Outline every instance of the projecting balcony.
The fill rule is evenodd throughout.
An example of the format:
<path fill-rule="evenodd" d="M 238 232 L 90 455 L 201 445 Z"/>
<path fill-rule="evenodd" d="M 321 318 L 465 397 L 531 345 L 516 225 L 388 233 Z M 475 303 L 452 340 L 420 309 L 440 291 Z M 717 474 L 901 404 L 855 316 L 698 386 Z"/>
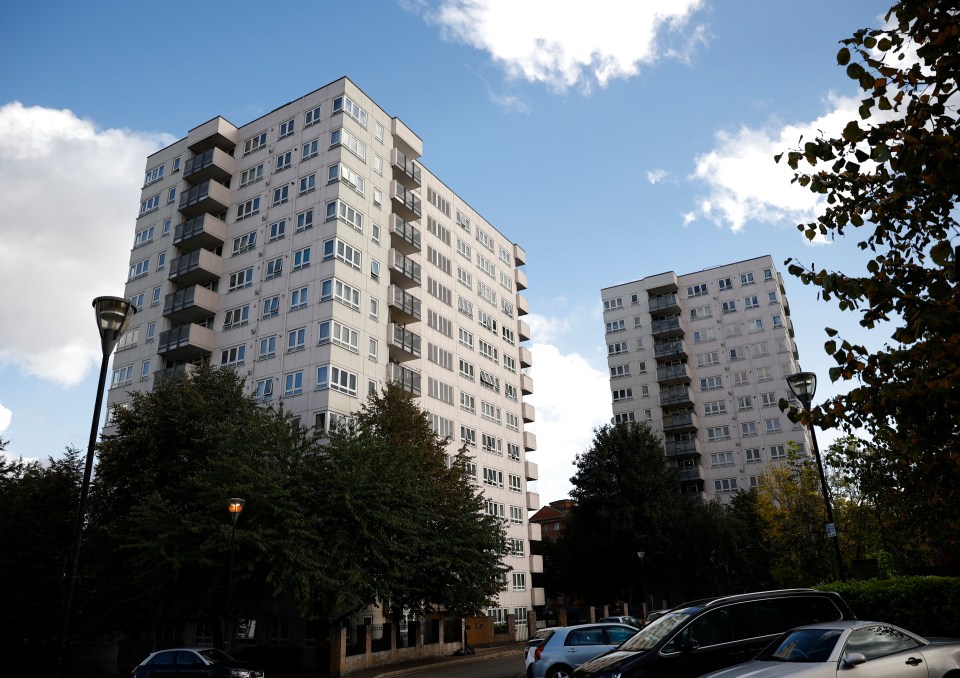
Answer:
<path fill-rule="evenodd" d="M 219 308 L 219 295 L 204 287 L 194 285 L 165 296 L 163 316 L 178 324 L 198 322 L 215 315 Z"/>
<path fill-rule="evenodd" d="M 157 389 L 163 382 L 169 379 L 177 379 L 191 376 L 198 366 L 193 363 L 181 363 L 176 365 L 153 373 L 153 390 Z"/>
<path fill-rule="evenodd" d="M 701 482 L 703 479 L 701 474 L 701 470 L 699 466 L 694 466 L 690 467 L 684 467 L 680 469 L 679 476 L 680 483 L 693 482 Z"/>
<path fill-rule="evenodd" d="M 689 389 L 685 388 L 662 390 L 660 394 L 660 402 L 661 406 L 671 406 L 688 403 L 692 402 Z"/>
<path fill-rule="evenodd" d="M 515 269 L 515 280 L 516 286 L 518 291 L 524 290 L 528 288 L 528 279 L 526 274 L 524 270 L 519 269 Z"/>
<path fill-rule="evenodd" d="M 529 303 L 527 299 L 522 295 L 516 294 L 516 309 L 518 316 L 521 316 L 529 314 Z"/>
<path fill-rule="evenodd" d="M 400 141 L 405 147 L 406 155 L 412 157 L 418 157 L 422 156 L 423 150 L 423 141 L 398 118 L 394 117 L 391 122 L 391 132 L 394 138 L 395 143 Z"/>
<path fill-rule="evenodd" d="M 402 326 L 391 322 L 388 327 L 388 343 L 389 347 L 390 361 L 396 363 L 417 359 L 421 357 L 421 337 L 417 334 L 408 330 Z"/>
<path fill-rule="evenodd" d="M 226 211 L 230 203 L 230 189 L 215 181 L 209 180 L 191 188 L 186 192 L 181 194 L 181 198 L 178 210 L 188 217 L 197 216 L 204 213 L 217 214 Z"/>
<path fill-rule="evenodd" d="M 391 164 L 394 169 L 393 176 L 408 188 L 419 188 L 421 185 L 421 168 L 414 160 L 407 157 L 403 152 L 395 148 L 391 152 Z"/>
<path fill-rule="evenodd" d="M 389 258 L 390 262 L 391 276 L 391 282 L 396 286 L 402 289 L 408 289 L 421 284 L 421 268 L 419 264 L 411 258 L 404 255 L 396 249 L 391 249 Z"/>
<path fill-rule="evenodd" d="M 524 249 L 518 244 L 514 244 L 514 262 L 515 266 L 525 265 L 526 261 L 526 253 Z"/>
<path fill-rule="evenodd" d="M 686 412 L 665 416 L 663 420 L 663 432 L 672 432 L 696 431 L 698 427 L 698 421 L 696 415 L 692 412 Z"/>
<path fill-rule="evenodd" d="M 535 421 L 535 409 L 533 405 L 529 403 L 522 403 L 522 416 L 524 423 L 531 423 Z"/>
<path fill-rule="evenodd" d="M 222 274 L 222 261 L 221 257 L 207 250 L 202 249 L 194 251 L 171 260 L 169 267 L 168 280 L 182 287 L 207 284 L 219 279 Z"/>
<path fill-rule="evenodd" d="M 203 248 L 212 249 L 223 245 L 226 238 L 227 226 L 223 221 L 209 214 L 203 214 L 176 225 L 172 243 L 184 251 L 191 251 Z"/>
<path fill-rule="evenodd" d="M 527 526 L 527 536 L 530 541 L 542 541 L 542 526 L 538 523 L 533 522 L 529 522 Z"/>
<path fill-rule="evenodd" d="M 405 221 L 396 214 L 391 214 L 389 220 L 389 228 L 392 235 L 391 244 L 394 248 L 406 255 L 417 253 L 421 252 L 421 235 L 420 230 L 411 223 Z"/>
<path fill-rule="evenodd" d="M 687 357 L 683 342 L 678 340 L 659 343 L 655 343 L 654 350 L 654 356 L 658 359 L 681 359 Z"/>
<path fill-rule="evenodd" d="M 685 382 L 689 383 L 691 379 L 688 372 L 686 364 L 672 365 L 657 368 L 657 381 L 662 384 L 668 384 L 681 383 Z"/>
<path fill-rule="evenodd" d="M 523 368 L 532 367 L 532 354 L 529 349 L 521 346 L 519 349 L 519 356 L 521 367 Z"/>
<path fill-rule="evenodd" d="M 223 118 L 219 116 L 189 131 L 187 138 L 187 147 L 196 154 L 202 153 L 213 146 L 229 152 L 237 145 L 239 139 L 239 132 L 237 128 Z"/>
<path fill-rule="evenodd" d="M 390 195 L 394 208 L 395 213 L 399 215 L 405 220 L 409 221 L 419 219 L 422 213 L 421 206 L 421 200 L 414 191 L 406 188 L 400 183 L 393 179 L 390 185 Z"/>
<path fill-rule="evenodd" d="M 684 330 L 682 329 L 679 316 L 652 321 L 651 326 L 651 334 L 656 338 L 663 338 L 675 336 L 683 336 Z"/>
<path fill-rule="evenodd" d="M 700 452 L 698 448 L 698 442 L 694 439 L 689 440 L 673 441 L 665 441 L 665 455 L 668 457 L 676 457 L 699 456 Z"/>
<path fill-rule="evenodd" d="M 388 289 L 388 301 L 391 311 L 391 315 L 392 319 L 404 325 L 420 321 L 421 319 L 421 301 L 413 295 L 392 284 Z"/>
<path fill-rule="evenodd" d="M 157 350 L 159 354 L 170 360 L 181 361 L 189 361 L 211 354 L 216 344 L 215 332 L 197 324 L 186 324 L 160 333 Z"/>
<path fill-rule="evenodd" d="M 534 393 L 534 386 L 533 382 L 532 377 L 526 374 L 520 374 L 520 385 L 521 391 L 523 395 L 529 395 Z"/>
<path fill-rule="evenodd" d="M 543 555 L 529 555 L 529 571 L 533 573 L 543 573 Z"/>
<path fill-rule="evenodd" d="M 538 465 L 534 462 L 529 461 L 525 461 L 524 467 L 525 469 L 525 477 L 527 481 L 534 481 L 538 480 Z"/>
<path fill-rule="evenodd" d="M 791 319 L 787 318 L 786 321 L 787 331 L 790 337 L 793 338 L 795 337 L 795 332 L 793 324 Z"/>
<path fill-rule="evenodd" d="M 387 380 L 398 385 L 406 391 L 417 397 L 421 395 L 421 373 L 397 363 L 388 363 L 387 370 Z"/>
<path fill-rule="evenodd" d="M 526 494 L 526 508 L 529 510 L 538 510 L 540 507 L 540 503 L 539 494 L 535 492 L 529 491 Z"/>
<path fill-rule="evenodd" d="M 194 185 L 207 180 L 222 182 L 229 180 L 235 172 L 235 159 L 229 154 L 217 147 L 207 149 L 202 153 L 186 160 L 183 166 L 183 178 L 191 184 Z"/>
<path fill-rule="evenodd" d="M 657 314 L 661 315 L 668 312 L 678 313 L 680 310 L 677 294 L 666 294 L 661 296 L 651 298 L 649 301 L 649 310 L 651 314 Z"/>
<path fill-rule="evenodd" d="M 518 338 L 521 342 L 530 340 L 531 335 L 530 325 L 522 320 L 518 320 Z"/>
<path fill-rule="evenodd" d="M 526 451 L 535 451 L 537 443 L 535 434 L 528 431 L 523 431 L 523 441 L 524 447 Z"/>

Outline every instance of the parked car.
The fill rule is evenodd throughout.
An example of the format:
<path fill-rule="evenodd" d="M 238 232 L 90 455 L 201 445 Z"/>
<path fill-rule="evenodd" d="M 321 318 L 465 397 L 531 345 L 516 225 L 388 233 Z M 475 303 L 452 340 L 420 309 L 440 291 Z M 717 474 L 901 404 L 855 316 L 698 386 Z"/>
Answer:
<path fill-rule="evenodd" d="M 644 623 L 638 618 L 633 616 L 626 615 L 622 616 L 614 616 L 604 617 L 597 620 L 597 623 L 619 623 L 628 625 L 638 629 L 642 627 Z"/>
<path fill-rule="evenodd" d="M 524 669 L 528 676 L 530 667 L 534 660 L 535 650 L 545 638 L 549 637 L 556 629 L 554 628 L 545 628 L 537 630 L 533 636 L 527 640 L 524 650 L 524 655 L 525 665 Z"/>
<path fill-rule="evenodd" d="M 665 614 L 671 610 L 669 609 L 661 609 L 657 610 L 653 610 L 649 612 L 646 617 L 646 623 L 648 624 L 654 621 Z"/>
<path fill-rule="evenodd" d="M 692 678 L 746 661 L 754 657 L 783 632 L 796 626 L 856 618 L 838 594 L 807 589 L 789 589 L 713 598 L 684 604 L 648 624 L 616 650 L 581 665 L 573 674 L 577 678 Z"/>
<path fill-rule="evenodd" d="M 264 678 L 264 671 L 248 663 L 240 661 L 215 648 L 173 648 L 152 653 L 132 671 L 132 678 L 169 678 L 185 676 L 215 678 Z"/>
<path fill-rule="evenodd" d="M 710 674 L 710 678 L 737 678 L 743 676 L 789 676 L 797 678 L 834 678 L 846 670 L 857 668 L 851 675 L 864 676 L 915 676 L 919 678 L 940 678 L 947 675 L 955 675 L 960 668 L 960 640 L 941 639 L 929 640 L 889 624 L 875 622 L 850 620 L 804 626 L 784 633 L 754 660 Z"/>
<path fill-rule="evenodd" d="M 637 633 L 637 629 L 628 625 L 616 623 L 595 623 L 550 629 L 533 651 L 533 661 L 527 665 L 527 678 L 569 678 L 576 667 L 582 663 L 614 649 Z"/>

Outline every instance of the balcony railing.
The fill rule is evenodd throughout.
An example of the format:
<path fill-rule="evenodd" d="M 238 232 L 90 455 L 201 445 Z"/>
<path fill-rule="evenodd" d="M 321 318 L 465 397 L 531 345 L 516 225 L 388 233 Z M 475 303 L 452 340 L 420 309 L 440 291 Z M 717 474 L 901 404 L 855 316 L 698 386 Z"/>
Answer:
<path fill-rule="evenodd" d="M 697 430 L 697 419 L 693 412 L 689 412 L 671 415 L 663 418 L 663 431 L 690 429 Z"/>
<path fill-rule="evenodd" d="M 230 179 L 235 170 L 235 161 L 233 157 L 219 148 L 213 147 L 185 161 L 183 168 L 183 178 L 193 184 L 211 179 L 220 182 Z"/>
<path fill-rule="evenodd" d="M 665 367 L 661 367 L 657 369 L 657 380 L 662 383 L 684 381 L 690 381 L 690 377 L 686 365 L 670 365 Z"/>
<path fill-rule="evenodd" d="M 699 451 L 696 439 L 690 439 L 692 440 L 672 441 L 665 442 L 665 454 L 669 457 L 674 457 L 698 455 Z"/>
<path fill-rule="evenodd" d="M 413 188 L 417 188 L 421 186 L 421 168 L 415 161 L 409 158 L 398 149 L 393 149 L 391 157 L 391 164 L 398 171 L 394 173 L 395 177 L 406 185 Z"/>
<path fill-rule="evenodd" d="M 681 482 L 685 482 L 698 481 L 702 480 L 701 470 L 699 466 L 692 467 L 685 467 L 680 469 L 679 478 Z"/>
<path fill-rule="evenodd" d="M 399 209 L 398 213 L 406 220 L 412 220 L 419 219 L 422 213 L 421 206 L 421 200 L 413 191 L 408 189 L 396 180 L 391 182 L 391 196 L 395 206 Z"/>
<path fill-rule="evenodd" d="M 392 326 L 389 331 L 391 353 L 391 360 L 395 362 L 419 358 L 421 355 L 421 337 L 417 334 L 397 324 L 391 324 Z"/>
<path fill-rule="evenodd" d="M 394 237 L 391 242 L 392 246 L 406 254 L 410 254 L 421 251 L 421 235 L 420 230 L 411 223 L 405 221 L 396 214 L 390 214 L 390 232 Z"/>
<path fill-rule="evenodd" d="M 393 319 L 403 324 L 407 324 L 421 320 L 421 301 L 417 297 L 397 286 L 391 285 L 388 290 L 388 302 L 391 308 L 393 315 Z"/>
<path fill-rule="evenodd" d="M 653 298 L 649 300 L 649 312 L 654 313 L 670 310 L 678 310 L 679 308 L 677 294 L 670 294 Z"/>
<path fill-rule="evenodd" d="M 174 233 L 173 244 L 178 246 L 181 250 L 190 251 L 202 248 L 212 249 L 223 245 L 226 238 L 227 226 L 223 221 L 209 214 L 203 214 L 176 225 Z"/>
<path fill-rule="evenodd" d="M 654 337 L 681 334 L 683 333 L 678 316 L 664 319 L 658 320 L 651 323 L 651 332 Z"/>
<path fill-rule="evenodd" d="M 222 274 L 222 258 L 212 252 L 201 249 L 180 256 L 171 260 L 169 265 L 168 280 L 184 286 L 209 283 L 219 279 Z"/>
<path fill-rule="evenodd" d="M 211 353 L 215 345 L 215 333 L 202 326 L 194 324 L 186 324 L 160 333 L 157 350 L 158 354 L 164 355 L 171 360 L 188 361 Z"/>
<path fill-rule="evenodd" d="M 672 341 L 655 344 L 654 349 L 654 354 L 655 358 L 683 357 L 685 353 L 683 342 L 678 340 L 679 341 Z"/>
<path fill-rule="evenodd" d="M 402 388 L 415 396 L 421 396 L 421 373 L 397 363 L 388 363 L 388 380 L 399 385 Z"/>
<path fill-rule="evenodd" d="M 681 389 L 669 389 L 660 392 L 660 402 L 661 406 L 675 405 L 676 404 L 689 402 L 691 401 L 691 397 L 687 388 Z"/>
<path fill-rule="evenodd" d="M 395 249 L 391 249 L 391 270 L 397 274 L 390 277 L 392 281 L 396 286 L 406 289 L 421 284 L 421 266 L 411 258 L 403 254 Z"/>
<path fill-rule="evenodd" d="M 182 193 L 178 210 L 188 216 L 196 216 L 203 213 L 217 214 L 226 211 L 230 203 L 230 190 L 221 184 L 214 181 L 209 180 L 191 188 L 186 192 Z"/>
<path fill-rule="evenodd" d="M 193 323 L 215 315 L 219 307 L 219 295 L 206 288 L 194 285 L 167 295 L 164 300 L 163 315 L 176 323 Z"/>

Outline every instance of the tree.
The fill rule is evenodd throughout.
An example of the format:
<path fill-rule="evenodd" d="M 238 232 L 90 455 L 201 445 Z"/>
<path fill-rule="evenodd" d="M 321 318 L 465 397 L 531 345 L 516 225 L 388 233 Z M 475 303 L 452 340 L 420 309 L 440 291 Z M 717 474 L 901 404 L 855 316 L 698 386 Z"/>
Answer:
<path fill-rule="evenodd" d="M 837 300 L 841 310 L 857 313 L 865 329 L 892 328 L 891 341 L 876 351 L 843 339 L 830 327 L 825 349 L 838 364 L 829 371 L 832 381 L 852 382 L 852 388 L 814 408 L 809 417 L 822 427 L 862 428 L 872 439 L 878 458 L 875 469 L 892 492 L 888 494 L 939 547 L 955 554 L 960 546 L 960 463 L 960 287 L 960 250 L 950 243 L 958 232 L 956 205 L 960 188 L 960 132 L 957 112 L 960 65 L 960 19 L 953 0 L 902 0 L 889 9 L 883 29 L 862 29 L 843 42 L 836 59 L 863 92 L 860 119 L 849 122 L 839 138 L 817 138 L 787 153 L 787 164 L 796 171 L 793 181 L 826 198 L 826 209 L 816 221 L 798 227 L 809 238 L 859 233 L 857 246 L 869 255 L 865 271 L 826 271 L 788 259 L 789 271 L 805 284 L 817 286 L 824 301 Z M 793 408 L 790 418 L 807 420 L 808 415 Z"/>

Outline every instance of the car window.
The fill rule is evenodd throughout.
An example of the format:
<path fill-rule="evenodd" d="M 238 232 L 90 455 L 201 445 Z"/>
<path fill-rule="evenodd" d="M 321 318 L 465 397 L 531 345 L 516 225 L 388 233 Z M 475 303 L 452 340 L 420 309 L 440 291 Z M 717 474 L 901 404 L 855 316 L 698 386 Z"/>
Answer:
<path fill-rule="evenodd" d="M 868 660 L 877 658 L 918 647 L 920 643 L 915 639 L 890 626 L 874 626 L 853 631 L 849 636 L 844 650 L 844 654 L 857 652 L 864 654 Z"/>
<path fill-rule="evenodd" d="M 792 612 L 786 599 L 769 599 L 740 603 L 732 606 L 735 624 L 735 635 L 738 640 L 767 636 L 782 632 L 794 626 Z"/>
<path fill-rule="evenodd" d="M 148 665 L 152 666 L 173 666 L 176 662 L 176 654 L 175 650 L 170 652 L 161 652 L 155 655 Z"/>
<path fill-rule="evenodd" d="M 565 646 L 605 645 L 604 638 L 603 629 L 600 627 L 586 629 L 576 629 L 572 630 L 568 633 L 564 643 Z"/>
<path fill-rule="evenodd" d="M 681 649 L 682 645 L 688 641 L 695 641 L 698 647 L 702 648 L 734 641 L 733 622 L 733 611 L 728 607 L 710 611 L 700 616 L 680 632 L 675 640 L 681 644 L 675 650 Z"/>
<path fill-rule="evenodd" d="M 605 627 L 608 638 L 608 644 L 619 645 L 631 637 L 636 633 L 636 629 L 631 629 L 618 626 Z"/>
<path fill-rule="evenodd" d="M 181 666 L 193 666 L 195 662 L 202 662 L 201 658 L 195 652 L 187 651 L 179 651 L 177 654 L 177 664 Z"/>
<path fill-rule="evenodd" d="M 842 633 L 840 629 L 797 629 L 784 634 L 759 655 L 757 659 L 763 661 L 798 662 L 805 663 L 827 661 L 839 638 Z"/>
<path fill-rule="evenodd" d="M 210 664 L 220 664 L 232 661 L 232 658 L 221 650 L 214 648 L 207 648 L 199 651 L 198 653 Z"/>

